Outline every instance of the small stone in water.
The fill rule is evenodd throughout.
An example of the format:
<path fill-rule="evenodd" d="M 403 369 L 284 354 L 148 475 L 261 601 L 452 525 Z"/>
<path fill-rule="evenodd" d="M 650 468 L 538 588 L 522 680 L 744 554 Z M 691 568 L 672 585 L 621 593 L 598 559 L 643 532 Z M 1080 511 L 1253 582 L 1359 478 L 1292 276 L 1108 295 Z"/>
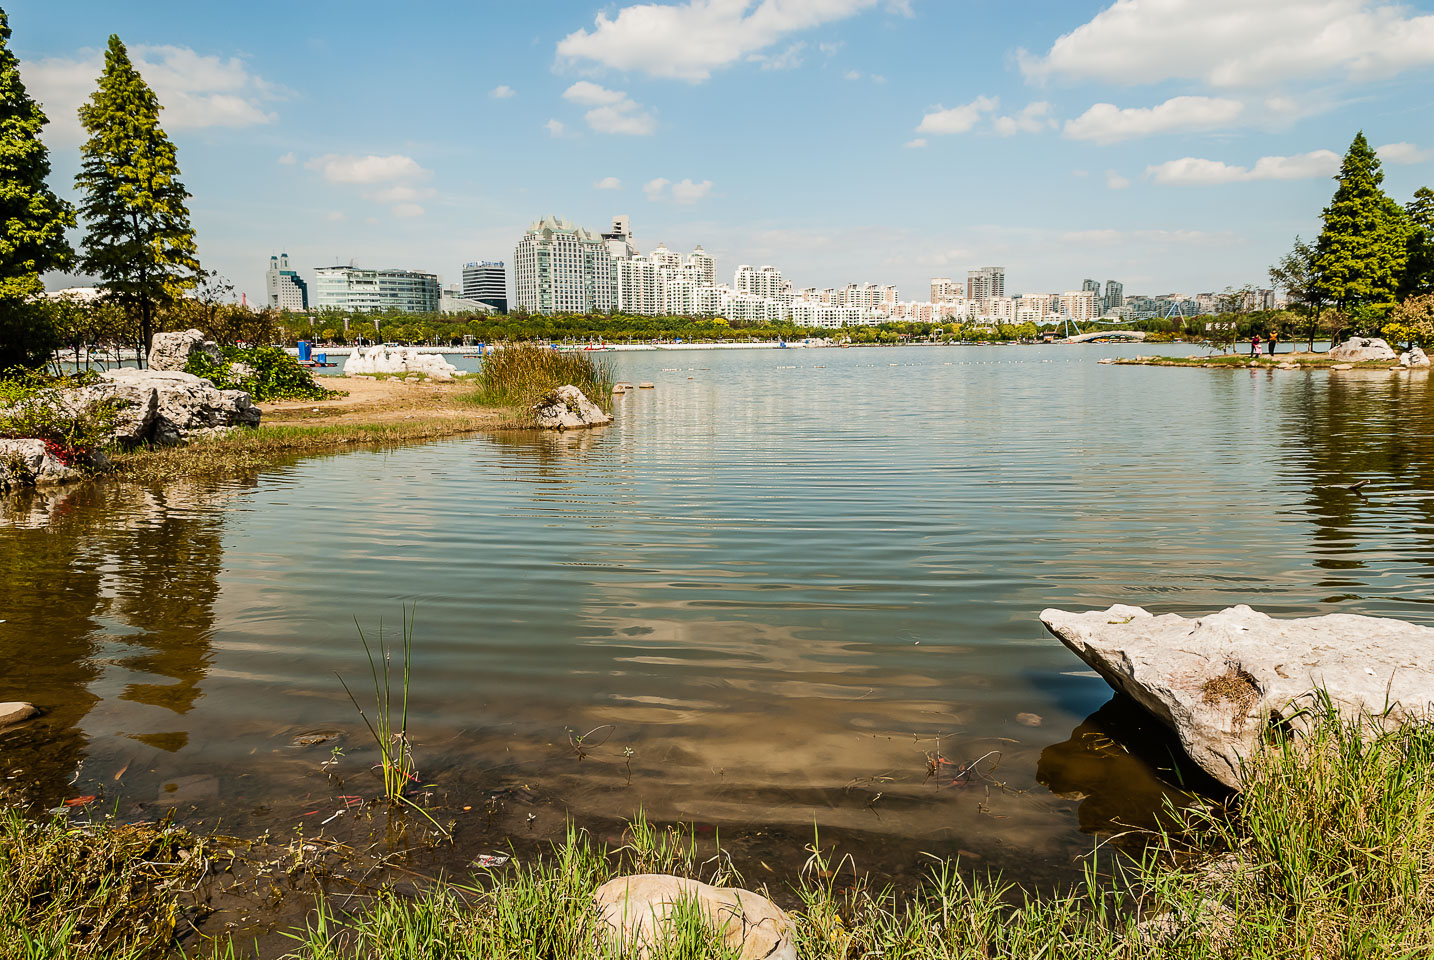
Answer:
<path fill-rule="evenodd" d="M 1037 727 L 1041 726 L 1043 722 L 1043 718 L 1039 715 L 1027 712 L 1023 712 L 1016 715 L 1017 722 L 1023 725 L 1031 727 Z"/>

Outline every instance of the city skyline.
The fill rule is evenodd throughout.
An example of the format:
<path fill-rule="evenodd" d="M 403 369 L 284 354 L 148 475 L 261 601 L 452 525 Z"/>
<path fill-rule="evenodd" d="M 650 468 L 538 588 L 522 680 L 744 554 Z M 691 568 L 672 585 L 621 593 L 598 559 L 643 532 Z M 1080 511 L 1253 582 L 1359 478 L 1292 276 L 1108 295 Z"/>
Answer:
<path fill-rule="evenodd" d="M 1434 4 L 1328 0 L 1319 3 L 1151 0 L 960 8 L 921 0 L 837 0 L 807 5 L 737 0 L 449 9 L 424 18 L 386 18 L 381 32 L 360 3 L 338 18 L 315 8 L 286 11 L 282 31 L 246 10 L 149 2 L 119 6 L 81 0 L 62 10 L 35 2 L 8 6 L 24 80 L 49 113 L 54 188 L 70 197 L 80 138 L 74 110 L 93 87 L 105 38 L 118 32 L 166 106 L 162 121 L 178 147 L 204 263 L 262 302 L 267 257 L 285 252 L 301 271 L 354 259 L 367 267 L 436 271 L 453 284 L 468 260 L 505 259 L 525 225 L 548 211 L 586 224 L 606 223 L 613 208 L 631 212 L 645 244 L 688 250 L 701 242 L 722 264 L 776 264 L 805 287 L 872 279 L 911 291 L 983 263 L 1004 263 L 1023 289 L 1067 290 L 1085 276 L 1121 277 L 1128 291 L 1198 291 L 1265 282 L 1265 270 L 1300 233 L 1309 240 L 1334 187 L 1329 178 L 1355 130 L 1363 129 L 1385 160 L 1386 189 L 1400 201 L 1434 178 L 1434 140 L 1420 120 L 1433 107 Z M 473 59 L 468 43 L 482 34 L 484 57 Z"/>

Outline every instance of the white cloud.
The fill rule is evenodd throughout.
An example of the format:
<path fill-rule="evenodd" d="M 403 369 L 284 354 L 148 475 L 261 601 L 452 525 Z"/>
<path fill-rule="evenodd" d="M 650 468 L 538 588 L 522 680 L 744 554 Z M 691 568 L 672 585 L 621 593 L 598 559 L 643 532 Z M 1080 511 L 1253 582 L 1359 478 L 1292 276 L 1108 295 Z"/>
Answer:
<path fill-rule="evenodd" d="M 506 85 L 499 85 L 490 91 L 489 96 L 494 99 L 507 99 L 516 95 L 514 90 L 510 87 Z"/>
<path fill-rule="evenodd" d="M 849 70 L 844 73 L 844 78 L 848 80 L 860 80 L 862 77 L 862 72 L 855 70 Z"/>
<path fill-rule="evenodd" d="M 915 138 L 903 144 L 905 147 L 911 149 L 917 149 L 926 147 L 928 142 L 925 138 Z"/>
<path fill-rule="evenodd" d="M 969 103 L 948 109 L 938 105 L 933 111 L 924 115 L 922 121 L 916 129 L 917 133 L 942 134 L 955 134 L 967 132 L 977 124 L 983 115 L 992 111 L 1000 104 L 996 97 L 980 96 Z"/>
<path fill-rule="evenodd" d="M 1114 190 L 1125 189 L 1131 185 L 1131 181 L 1114 170 L 1107 170 L 1105 176 L 1105 181 L 1108 188 Z"/>
<path fill-rule="evenodd" d="M 690 204 L 707 196 L 713 185 L 711 179 L 696 183 L 688 178 L 672 185 L 672 195 L 675 202 L 681 204 Z"/>
<path fill-rule="evenodd" d="M 1050 117 L 1051 105 L 1044 101 L 1036 101 L 1029 104 L 1014 116 L 1000 116 L 993 122 L 996 130 L 1001 136 L 1009 136 L 1019 132 L 1035 133 L 1055 125 L 1055 121 Z"/>
<path fill-rule="evenodd" d="M 610 90 L 594 82 L 583 80 L 574 83 L 564 92 L 563 97 L 572 102 L 591 107 L 584 115 L 590 128 L 598 132 L 641 136 L 652 134 L 656 128 L 656 119 L 654 114 L 633 100 L 623 91 Z"/>
<path fill-rule="evenodd" d="M 664 191 L 669 185 L 670 181 L 664 178 L 655 178 L 650 180 L 643 186 L 643 190 L 649 201 L 656 201 L 660 199 Z"/>
<path fill-rule="evenodd" d="M 276 162 L 281 165 L 286 165 L 290 166 L 296 164 L 296 156 L 294 152 L 290 151 L 278 157 Z"/>
<path fill-rule="evenodd" d="M 802 51 L 807 47 L 805 41 L 799 41 L 790 45 L 778 55 L 771 57 L 756 53 L 749 55 L 748 59 L 761 64 L 761 68 L 765 70 L 780 70 L 795 69 L 803 63 Z"/>
<path fill-rule="evenodd" d="M 268 102 L 283 98 L 283 91 L 249 71 L 243 59 L 200 54 L 188 47 L 136 45 L 128 48 L 133 64 L 164 106 L 160 124 L 168 131 L 218 127 L 239 128 L 272 123 L 276 116 L 264 108 Z M 104 64 L 103 52 L 86 49 L 73 56 L 20 61 L 21 73 L 30 94 L 42 104 L 51 123 L 43 131 L 51 144 L 75 145 L 86 138 L 77 116 L 78 107 L 93 93 Z"/>
<path fill-rule="evenodd" d="M 1145 173 L 1157 183 L 1173 185 L 1207 185 L 1268 180 L 1298 180 L 1332 175 L 1339 170 L 1340 157 L 1330 150 L 1317 150 L 1308 153 L 1292 156 L 1268 156 L 1260 158 L 1252 168 L 1228 164 L 1222 161 L 1188 157 L 1148 167 Z"/>
<path fill-rule="evenodd" d="M 566 132 L 565 125 L 560 121 L 556 119 L 550 119 L 543 125 L 551 137 L 558 138 L 563 137 Z"/>
<path fill-rule="evenodd" d="M 596 182 L 594 185 L 596 189 L 605 190 L 616 190 L 621 188 L 621 182 L 619 178 L 612 176 L 608 176 Z"/>
<path fill-rule="evenodd" d="M 1423 162 L 1434 156 L 1434 151 L 1419 148 L 1413 144 L 1406 142 L 1397 142 L 1378 147 L 1375 151 L 1382 162 L 1400 165 L 1414 164 Z"/>
<path fill-rule="evenodd" d="M 423 215 L 425 211 L 421 205 L 414 203 L 401 203 L 393 206 L 391 211 L 393 216 L 397 218 L 408 218 L 417 217 Z"/>
<path fill-rule="evenodd" d="M 1200 96 L 1178 96 L 1150 108 L 1121 108 L 1109 103 L 1096 103 L 1078 117 L 1068 121 L 1064 128 L 1065 135 L 1071 139 L 1091 141 L 1102 144 L 1110 144 L 1130 139 L 1165 133 L 1189 133 L 1228 126 L 1242 114 L 1245 106 L 1238 100 Z"/>
<path fill-rule="evenodd" d="M 883 84 L 887 82 L 887 78 L 883 75 L 877 74 L 870 74 L 870 80 L 874 83 L 879 84 Z"/>
<path fill-rule="evenodd" d="M 1277 81 L 1341 74 L 1354 80 L 1393 75 L 1408 68 L 1434 64 L 1434 15 L 1410 15 L 1405 5 L 1380 0 L 1117 0 L 1094 18 L 1057 39 L 1043 57 L 1020 51 L 1022 69 L 1032 80 L 1055 76 L 1123 83 L 1157 83 L 1174 79 L 1197 79 L 1222 88 L 1250 87 Z"/>
<path fill-rule="evenodd" d="M 1185 229 L 1168 230 L 1163 229 L 1120 230 L 1109 228 L 1094 229 L 1062 232 L 1059 239 L 1064 244 L 1082 246 L 1110 246 L 1123 241 L 1132 241 L 1144 244 L 1203 246 L 1226 244 L 1235 239 L 1226 231 L 1213 232 Z"/>
<path fill-rule="evenodd" d="M 343 212 L 339 211 L 332 211 L 326 215 L 326 220 L 333 222 L 343 220 L 345 216 Z"/>
<path fill-rule="evenodd" d="M 556 52 L 561 62 L 587 62 L 624 71 L 640 71 L 655 76 L 676 78 L 696 82 L 708 79 L 713 71 L 768 49 L 793 33 L 852 16 L 876 6 L 879 0 L 756 0 L 690 0 L 678 4 L 636 3 L 620 8 L 613 17 L 606 10 L 597 13 L 593 28 L 574 31 L 558 43 Z"/>
<path fill-rule="evenodd" d="M 833 42 L 823 42 L 818 44 L 818 48 L 821 53 L 829 57 L 835 55 L 844 45 L 844 41 L 835 41 Z"/>
<path fill-rule="evenodd" d="M 384 156 L 372 155 L 363 156 L 351 155 L 327 154 L 312 158 L 305 163 L 306 168 L 317 171 L 327 180 L 334 183 L 370 184 L 425 178 L 431 174 L 411 157 L 396 154 Z"/>

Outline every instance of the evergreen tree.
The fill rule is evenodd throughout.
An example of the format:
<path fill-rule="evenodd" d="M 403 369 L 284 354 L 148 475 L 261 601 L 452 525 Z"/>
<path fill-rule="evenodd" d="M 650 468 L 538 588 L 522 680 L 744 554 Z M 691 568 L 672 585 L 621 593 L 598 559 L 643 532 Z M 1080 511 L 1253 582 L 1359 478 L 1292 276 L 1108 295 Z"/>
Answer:
<path fill-rule="evenodd" d="M 1402 300 L 1423 294 L 1434 293 L 1434 191 L 1427 187 L 1421 187 L 1415 192 L 1414 197 L 1405 207 L 1411 230 L 1408 243 L 1408 260 L 1400 292 Z"/>
<path fill-rule="evenodd" d="M 34 300 L 43 287 L 38 274 L 69 265 L 73 255 L 64 231 L 75 223 L 73 208 L 50 190 L 45 181 L 50 171 L 48 152 L 38 135 L 47 120 L 38 104 L 29 97 L 19 74 L 18 61 L 8 46 L 11 34 L 6 14 L 0 9 L 0 372 L 12 366 L 37 366 L 45 362 L 54 344 L 47 315 Z"/>
<path fill-rule="evenodd" d="M 1317 243 L 1316 286 L 1326 299 L 1345 312 L 1364 307 L 1384 309 L 1395 303 L 1408 256 L 1407 242 L 1409 228 L 1404 209 L 1380 189 L 1383 176 L 1377 156 L 1361 131 L 1355 138 L 1345 156 L 1337 180 L 1339 185 L 1329 206 L 1323 211 L 1323 228 Z"/>
<path fill-rule="evenodd" d="M 75 181 L 85 196 L 80 207 L 87 222 L 80 263 L 83 269 L 99 277 L 107 298 L 121 307 L 137 326 L 145 349 L 149 349 L 159 311 L 172 304 L 198 283 L 199 269 L 194 235 L 185 201 L 190 195 L 180 181 L 175 148 L 159 124 L 160 103 L 132 64 L 120 39 L 111 35 L 97 90 L 78 113 L 90 139 L 82 147 L 82 168 Z"/>

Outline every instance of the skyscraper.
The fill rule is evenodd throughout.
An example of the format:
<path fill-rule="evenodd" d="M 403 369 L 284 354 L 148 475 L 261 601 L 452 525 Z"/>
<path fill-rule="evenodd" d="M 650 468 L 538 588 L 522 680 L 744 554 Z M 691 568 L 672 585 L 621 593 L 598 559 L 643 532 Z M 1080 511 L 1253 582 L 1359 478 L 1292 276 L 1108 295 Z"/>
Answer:
<path fill-rule="evenodd" d="M 538 313 L 576 313 L 609 312 L 616 307 L 617 279 L 613 258 L 602 236 L 553 216 L 547 216 L 533 223 L 518 243 L 515 252 L 515 291 L 517 307 Z"/>
<path fill-rule="evenodd" d="M 1104 310 L 1108 312 L 1118 309 L 1124 305 L 1123 284 L 1113 280 L 1108 280 L 1105 287 Z"/>
<path fill-rule="evenodd" d="M 266 284 L 268 296 L 268 307 L 283 311 L 302 311 L 308 308 L 308 292 L 307 285 L 297 272 L 289 268 L 287 253 L 282 253 L 277 256 L 271 256 L 270 265 L 266 275 Z"/>
<path fill-rule="evenodd" d="M 490 305 L 497 312 L 506 314 L 508 305 L 506 271 L 504 263 L 500 261 L 481 261 L 465 263 L 462 269 L 462 297 Z"/>
<path fill-rule="evenodd" d="M 392 268 L 379 270 L 358 268 L 350 264 L 316 268 L 316 307 L 353 311 L 392 310 L 411 313 L 438 313 L 441 305 L 441 289 L 437 274 Z"/>
<path fill-rule="evenodd" d="M 991 297 L 1004 297 L 1005 270 L 1004 266 L 990 266 L 968 271 L 967 290 L 967 299 L 979 305 L 983 309 L 987 306 Z"/>

